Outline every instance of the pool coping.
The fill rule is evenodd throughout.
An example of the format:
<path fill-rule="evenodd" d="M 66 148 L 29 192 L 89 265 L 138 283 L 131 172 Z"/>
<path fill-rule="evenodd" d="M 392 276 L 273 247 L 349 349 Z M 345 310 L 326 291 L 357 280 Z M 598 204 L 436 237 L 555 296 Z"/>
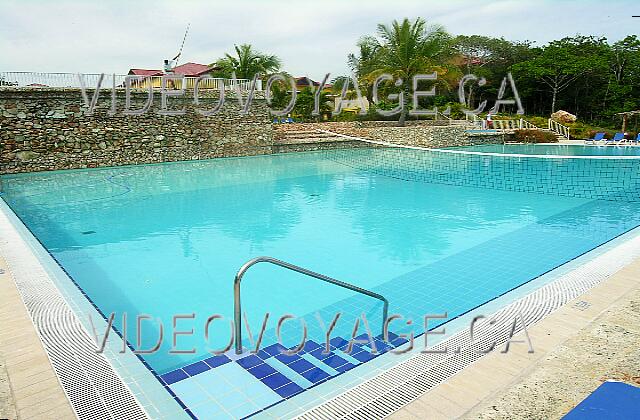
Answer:
<path fill-rule="evenodd" d="M 9 404 L 13 406 L 16 417 L 27 418 L 38 417 L 47 418 L 72 419 L 77 418 L 67 395 L 52 365 L 48 354 L 45 349 L 16 285 L 11 271 L 4 258 L 0 255 L 0 294 L 2 298 L 0 305 L 0 357 L 5 365 L 8 382 L 7 386 L 9 391 Z"/>
<path fill-rule="evenodd" d="M 520 412 L 524 416 L 538 413 L 542 416 L 562 416 L 588 396 L 604 380 L 618 380 L 637 386 L 633 376 L 626 377 L 625 362 L 633 375 L 637 367 L 637 346 L 640 329 L 636 304 L 640 299 L 640 259 L 637 259 L 607 281 L 584 295 L 578 300 L 548 317 L 533 328 L 530 333 L 542 339 L 554 340 L 553 333 L 558 343 L 549 343 L 555 347 L 531 363 L 519 363 L 515 358 L 501 361 L 506 366 L 520 366 L 523 372 L 503 387 L 499 387 L 464 414 L 463 418 L 494 418 L 506 412 Z M 557 325 L 563 323 L 566 318 L 585 325 L 574 333 L 567 333 Z M 552 401 L 548 401 L 544 394 L 555 396 Z M 585 307 L 584 302 L 590 303 L 590 307 Z M 514 401 L 514 394 L 521 397 Z M 522 389 L 528 391 L 522 395 Z"/>

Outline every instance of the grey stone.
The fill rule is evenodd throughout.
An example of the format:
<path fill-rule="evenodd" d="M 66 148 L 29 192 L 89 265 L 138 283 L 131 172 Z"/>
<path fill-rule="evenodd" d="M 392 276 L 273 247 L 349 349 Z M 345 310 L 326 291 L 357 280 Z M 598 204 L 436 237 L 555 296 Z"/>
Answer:
<path fill-rule="evenodd" d="M 26 162 L 32 161 L 40 156 L 40 154 L 35 152 L 29 151 L 21 151 L 16 153 L 16 158 L 21 161 Z"/>

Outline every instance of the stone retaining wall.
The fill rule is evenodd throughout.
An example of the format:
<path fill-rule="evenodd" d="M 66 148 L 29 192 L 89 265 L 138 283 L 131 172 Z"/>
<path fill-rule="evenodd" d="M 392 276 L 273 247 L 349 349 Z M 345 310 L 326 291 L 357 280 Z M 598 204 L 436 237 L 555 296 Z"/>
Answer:
<path fill-rule="evenodd" d="M 174 110 L 185 108 L 187 114 L 178 116 L 159 116 L 160 96 L 156 91 L 151 109 L 141 116 L 126 116 L 122 114 L 125 104 L 124 90 L 118 90 L 116 94 L 117 111 L 115 115 L 108 114 L 111 104 L 111 90 L 102 90 L 94 115 L 87 115 L 79 89 L 32 89 L 0 88 L 0 173 L 11 173 L 138 164 L 235 156 L 266 154 L 277 152 L 315 150 L 347 146 L 352 143 L 343 141 L 325 144 L 285 145 L 276 144 L 289 132 L 322 129 L 353 136 L 401 144 L 426 147 L 443 147 L 495 142 L 502 142 L 501 138 L 482 136 L 470 136 L 465 133 L 468 126 L 449 126 L 447 121 L 408 121 L 407 126 L 399 127 L 392 121 L 338 122 L 282 124 L 272 125 L 265 99 L 256 96 L 247 115 L 242 115 L 237 100 L 228 97 L 222 110 L 214 116 L 206 117 L 197 113 L 195 108 L 212 109 L 218 100 L 214 93 L 201 92 L 199 106 L 193 105 L 193 92 L 187 92 L 185 96 L 169 98 L 169 108 Z M 140 109 L 147 100 L 147 92 L 132 92 L 131 109 Z"/>
<path fill-rule="evenodd" d="M 199 106 L 195 106 L 191 96 L 169 99 L 169 109 L 186 108 L 186 116 L 164 116 L 156 114 L 160 106 L 160 94 L 154 95 L 154 103 L 149 112 L 139 116 L 124 116 L 124 91 L 118 91 L 116 98 L 118 112 L 111 117 L 107 112 L 111 106 L 110 91 L 102 91 L 94 115 L 85 115 L 80 90 L 54 90 L 0 89 L 0 173 L 11 173 L 148 163 L 211 158 L 216 157 L 267 154 L 272 152 L 272 126 L 264 99 L 255 99 L 248 115 L 241 115 L 237 101 L 228 98 L 218 115 L 207 117 L 196 113 L 195 108 L 212 109 L 218 101 L 215 97 L 201 97 Z M 132 93 L 132 109 L 140 109 L 147 98 L 147 93 Z"/>

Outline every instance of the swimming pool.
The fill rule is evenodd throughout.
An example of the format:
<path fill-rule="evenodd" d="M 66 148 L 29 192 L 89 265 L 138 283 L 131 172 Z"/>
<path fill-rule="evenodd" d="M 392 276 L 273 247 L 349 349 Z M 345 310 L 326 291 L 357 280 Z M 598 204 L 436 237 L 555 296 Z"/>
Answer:
<path fill-rule="evenodd" d="M 364 312 L 375 335 L 381 327 L 381 304 L 376 300 L 271 266 L 256 266 L 243 280 L 243 305 L 252 331 L 258 330 L 266 312 L 272 314 L 263 341 L 263 353 L 236 358 L 233 354 L 212 357 L 207 349 L 223 347 L 229 339 L 229 326 L 220 322 L 212 327 L 210 343 L 203 342 L 204 321 L 215 313 L 233 317 L 233 278 L 240 265 L 259 255 L 270 255 L 382 294 L 390 301 L 391 312 L 416 321 L 428 313 L 447 313 L 447 321 L 475 308 L 639 225 L 639 204 L 632 200 L 595 199 L 585 194 L 570 196 L 535 190 L 496 189 L 472 183 L 476 162 L 447 167 L 451 173 L 458 171 L 469 184 L 438 183 L 443 167 L 436 165 L 434 179 L 411 177 L 425 168 L 415 166 L 417 152 L 422 164 L 457 160 L 457 155 L 435 156 L 433 152 L 383 149 L 342 151 L 337 154 L 317 152 L 4 176 L 2 197 L 104 314 L 128 312 L 128 328 L 135 329 L 134 314 L 149 314 L 170 328 L 173 314 L 191 315 L 179 321 L 183 329 L 194 328 L 193 336 L 180 336 L 179 349 L 197 348 L 193 353 L 168 354 L 172 343 L 165 341 L 158 352 L 141 356 L 196 417 L 208 418 L 211 414 L 244 417 L 278 403 L 304 395 L 306 390 L 353 369 L 367 369 L 367 362 L 375 357 L 366 344 L 345 355 L 344 340 L 350 338 L 355 319 Z M 311 341 L 306 354 L 297 357 L 279 355 L 274 332 L 275 320 L 285 313 L 304 318 Z M 317 312 L 327 325 L 337 312 L 343 313 L 332 335 L 335 348 L 330 356 L 318 351 L 325 334 L 316 317 Z M 286 345 L 296 345 L 301 335 L 299 323 L 289 322 L 282 331 Z M 143 329 L 142 349 L 152 347 L 159 330 L 153 322 Z M 392 327 L 393 332 L 422 332 L 419 321 L 410 326 Z M 546 172 L 528 174 L 546 180 Z M 378 339 L 380 351 L 389 348 Z M 116 317 L 116 327 L 122 330 L 122 322 Z M 545 165 L 562 165 L 547 159 Z M 390 345 L 403 344 L 397 338 Z"/>
<path fill-rule="evenodd" d="M 601 145 L 586 144 L 584 145 L 569 145 L 559 144 L 555 145 L 539 144 L 489 144 L 482 145 L 455 147 L 447 148 L 447 150 L 457 150 L 488 153 L 513 154 L 534 155 L 582 156 L 640 156 L 640 147 L 627 146 Z"/>

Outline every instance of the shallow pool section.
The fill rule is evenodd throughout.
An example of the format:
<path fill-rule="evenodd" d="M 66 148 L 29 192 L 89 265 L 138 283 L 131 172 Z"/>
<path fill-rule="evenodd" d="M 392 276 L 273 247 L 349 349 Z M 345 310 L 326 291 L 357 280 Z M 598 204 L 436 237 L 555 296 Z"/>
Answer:
<path fill-rule="evenodd" d="M 447 148 L 443 150 L 458 150 L 474 152 L 509 154 L 538 155 L 577 156 L 636 156 L 640 157 L 640 147 L 629 145 L 612 145 L 596 144 L 574 145 L 556 144 L 558 145 L 540 144 L 489 144 L 482 145 L 455 147 Z"/>
<path fill-rule="evenodd" d="M 122 314 L 127 313 L 128 341 L 133 348 L 152 349 L 163 324 L 164 338 L 158 351 L 140 356 L 165 387 L 175 393 L 187 413 L 198 418 L 235 418 L 248 416 L 295 398 L 313 402 L 312 388 L 352 370 L 367 370 L 367 362 L 405 342 L 395 334 L 406 332 L 423 333 L 422 319 L 425 314 L 446 313 L 445 323 L 516 288 L 639 225 L 640 203 L 621 200 L 612 201 L 426 182 L 420 179 L 400 179 L 387 171 L 349 165 L 318 152 L 2 176 L 2 197 L 105 316 L 115 312 L 115 327 L 123 332 Z M 266 313 L 270 313 L 260 352 L 238 356 L 230 352 L 215 356 L 209 352 L 228 344 L 233 310 L 233 279 L 241 264 L 258 255 L 272 256 L 385 295 L 390 303 L 390 312 L 401 314 L 404 319 L 393 324 L 389 343 L 381 340 L 382 306 L 377 300 L 269 265 L 256 266 L 246 274 L 242 287 L 243 310 L 255 340 Z M 309 339 L 302 353 L 295 356 L 281 355 L 275 332 L 277 319 L 284 314 L 294 314 L 307 324 Z M 288 348 L 300 342 L 301 330 L 299 319 L 284 323 L 281 336 Z M 356 319 L 363 319 L 355 335 L 365 340 L 368 326 L 376 340 L 356 345 L 348 355 L 347 347 Z M 331 335 L 331 353 L 323 353 L 325 328 L 337 313 L 341 315 Z M 141 313 L 153 317 L 143 322 L 141 343 L 136 343 L 136 318 Z M 226 317 L 213 323 L 205 340 L 205 321 L 215 313 Z M 403 152 L 376 151 L 376 159 L 393 159 Z M 171 332 L 185 331 L 173 345 Z M 254 346 L 245 329 L 243 345 Z"/>

